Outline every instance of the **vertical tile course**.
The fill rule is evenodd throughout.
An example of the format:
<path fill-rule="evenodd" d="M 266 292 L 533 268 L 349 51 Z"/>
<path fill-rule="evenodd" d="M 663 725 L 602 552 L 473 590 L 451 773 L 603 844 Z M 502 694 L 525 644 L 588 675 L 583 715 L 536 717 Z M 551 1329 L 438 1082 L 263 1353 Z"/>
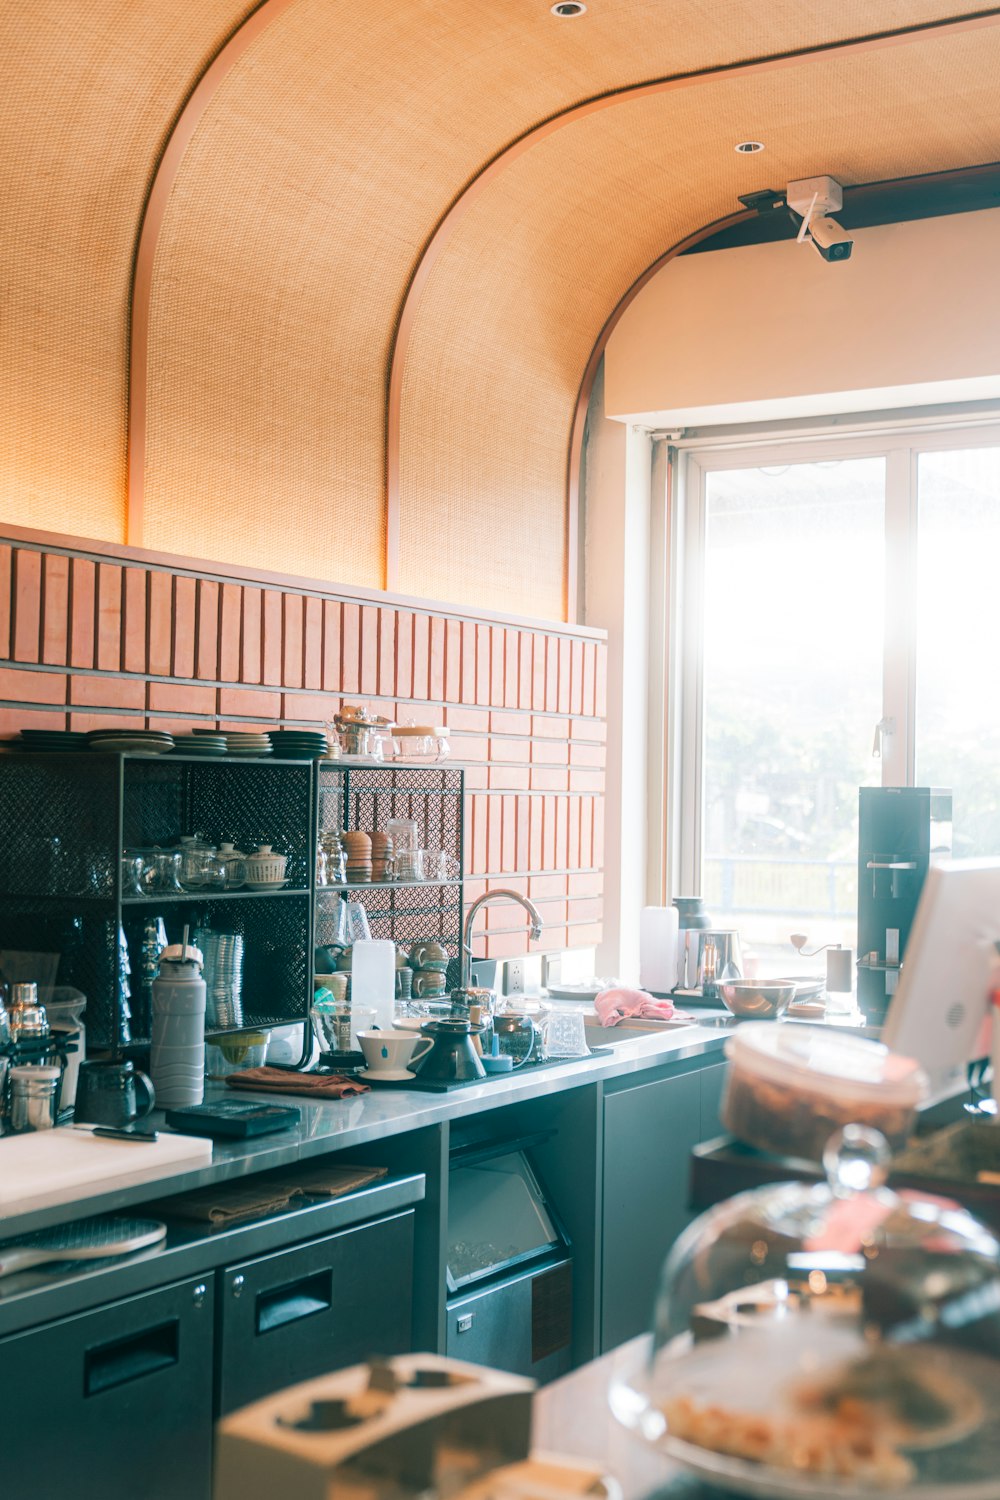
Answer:
<path fill-rule="evenodd" d="M 67 557 L 50 552 L 43 559 L 42 620 L 42 644 L 41 661 L 51 665 L 64 665 L 68 658 L 69 636 L 69 584 L 70 562 Z M 3 604 L 0 600 L 0 627 L 3 622 Z M 7 650 L 0 646 L 0 656 L 7 656 Z"/>
<path fill-rule="evenodd" d="M 258 684 L 262 683 L 263 631 L 263 608 L 264 600 L 263 589 L 245 587 L 242 591 L 243 601 L 241 670 L 240 681 L 249 684 Z"/>
<path fill-rule="evenodd" d="M 342 619 L 342 606 L 339 600 L 325 599 L 323 603 L 323 672 L 322 685 L 326 691 L 339 691 L 342 685 L 341 637 Z"/>
<path fill-rule="evenodd" d="M 282 625 L 282 637 L 283 641 L 281 682 L 285 687 L 303 688 L 304 620 L 304 603 L 302 595 L 286 592 L 283 596 Z"/>
<path fill-rule="evenodd" d="M 173 650 L 172 675 L 187 678 L 194 676 L 196 613 L 196 584 L 192 577 L 178 575 L 175 580 L 174 591 Z"/>
<path fill-rule="evenodd" d="M 195 677 L 213 681 L 219 676 L 219 630 L 220 586 L 214 580 L 200 579 L 197 586 L 196 617 L 196 644 Z"/>
<path fill-rule="evenodd" d="M 106 671 L 121 671 L 122 661 L 122 568 L 114 565 L 101 563 L 98 569 L 97 667 Z"/>
<path fill-rule="evenodd" d="M 379 633 L 378 608 L 366 605 L 361 608 L 361 650 L 360 673 L 360 692 L 366 696 L 375 696 L 379 691 L 378 668 Z"/>
<path fill-rule="evenodd" d="M 12 547 L 3 543 L 0 547 L 0 657 L 7 658 L 10 654 L 12 637 L 11 633 L 12 587 Z"/>
<path fill-rule="evenodd" d="M 241 679 L 242 589 L 239 585 L 224 583 L 222 587 L 219 641 L 219 680 L 238 683 Z"/>
<path fill-rule="evenodd" d="M 36 663 L 40 660 L 41 587 L 41 554 L 33 549 L 17 548 L 14 554 L 13 578 L 14 594 L 14 634 L 12 657 L 19 661 Z"/>
<path fill-rule="evenodd" d="M 400 610 L 395 612 L 396 627 L 395 648 L 395 694 L 398 698 L 407 699 L 413 696 L 414 658 L 413 648 L 414 618 L 410 611 Z"/>
<path fill-rule="evenodd" d="M 148 630 L 147 671 L 153 675 L 167 676 L 171 675 L 173 612 L 173 579 L 167 571 L 154 570 L 149 573 L 148 586 Z M 74 617 L 75 613 L 75 596 L 78 561 L 74 560 L 73 569 L 74 591 Z M 74 643 L 76 636 L 76 630 L 74 625 Z"/>
<path fill-rule="evenodd" d="M 359 605 L 344 601 L 342 617 L 342 677 L 341 686 L 343 692 L 355 694 L 360 690 L 361 609 Z"/>
<path fill-rule="evenodd" d="M 323 685 L 323 602 L 318 596 L 311 595 L 304 597 L 303 654 L 303 686 L 308 689 L 321 689 Z"/>
<path fill-rule="evenodd" d="M 263 591 L 261 634 L 262 656 L 262 682 L 268 686 L 281 686 L 283 673 L 283 610 L 281 593 L 270 588 Z"/>
<path fill-rule="evenodd" d="M 397 695 L 396 678 L 396 630 L 397 622 L 396 611 L 387 605 L 378 609 L 378 694 L 386 698 L 393 698 Z"/>
<path fill-rule="evenodd" d="M 122 665 L 125 671 L 141 674 L 147 671 L 147 603 L 148 571 L 141 567 L 126 567 L 123 572 Z"/>

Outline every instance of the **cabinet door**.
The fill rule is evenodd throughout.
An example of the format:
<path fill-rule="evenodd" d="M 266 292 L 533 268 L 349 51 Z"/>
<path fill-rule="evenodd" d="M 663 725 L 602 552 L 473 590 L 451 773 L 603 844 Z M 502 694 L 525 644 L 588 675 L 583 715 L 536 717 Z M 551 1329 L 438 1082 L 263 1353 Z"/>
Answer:
<path fill-rule="evenodd" d="M 606 1094 L 604 1104 L 602 1306 L 602 1349 L 607 1350 L 650 1328 L 660 1268 L 676 1237 L 691 1220 L 688 1205 L 689 1157 L 701 1134 L 701 1085 L 699 1073 L 693 1072 Z"/>
<path fill-rule="evenodd" d="M 720 1118 L 721 1102 L 729 1067 L 728 1061 L 707 1066 L 700 1071 L 699 1076 L 701 1083 L 701 1110 L 700 1141 L 710 1140 L 726 1132 Z"/>
<path fill-rule="evenodd" d="M 373 1354 L 388 1355 L 409 1351 L 412 1337 L 413 1210 L 336 1233 L 302 1246 L 231 1266 L 220 1273 L 221 1321 L 218 1402 L 220 1416 L 283 1387 L 362 1360 Z"/>
<path fill-rule="evenodd" d="M 211 1278 L 184 1282 L 0 1341 L 0 1411 L 3 1415 L 0 1448 L 0 1493 L 9 1498 L 59 1496 L 80 1500 L 208 1500 L 211 1488 L 213 1303 Z"/>

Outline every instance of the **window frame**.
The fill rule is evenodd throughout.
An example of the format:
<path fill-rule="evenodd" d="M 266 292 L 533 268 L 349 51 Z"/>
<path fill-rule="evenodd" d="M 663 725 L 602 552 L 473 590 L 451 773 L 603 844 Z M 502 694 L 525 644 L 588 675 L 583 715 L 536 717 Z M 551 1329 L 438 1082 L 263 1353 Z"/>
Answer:
<path fill-rule="evenodd" d="M 912 786 L 915 778 L 918 460 L 921 453 L 1000 446 L 1000 413 L 992 403 L 987 410 L 971 414 L 907 413 L 888 420 L 858 419 L 849 427 L 843 417 L 805 430 L 763 428 L 713 435 L 706 433 L 671 438 L 669 591 L 673 606 L 668 620 L 665 659 L 668 664 L 667 728 L 659 750 L 667 765 L 666 891 L 668 896 L 701 891 L 703 790 L 704 616 L 707 475 L 717 471 L 880 456 L 885 460 L 885 620 L 882 648 L 883 670 L 882 717 L 894 727 L 882 740 L 881 785 Z"/>

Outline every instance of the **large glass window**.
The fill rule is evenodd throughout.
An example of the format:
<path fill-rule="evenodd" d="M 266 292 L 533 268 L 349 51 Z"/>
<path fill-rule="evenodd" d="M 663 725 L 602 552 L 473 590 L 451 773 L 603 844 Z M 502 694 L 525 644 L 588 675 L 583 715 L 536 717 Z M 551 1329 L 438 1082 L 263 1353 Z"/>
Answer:
<path fill-rule="evenodd" d="M 853 942 L 856 909 L 856 848 L 858 785 L 878 779 L 871 755 L 872 727 L 881 716 L 884 571 L 884 459 L 865 459 L 712 472 L 706 482 L 705 557 L 702 887 L 709 911 L 720 925 L 740 929 L 744 943 L 758 949 L 786 948 L 790 930 L 807 930 L 814 943 Z"/>
<path fill-rule="evenodd" d="M 721 448 L 687 454 L 674 540 L 680 557 L 675 662 L 681 682 L 672 768 L 679 817 L 670 831 L 674 893 L 701 893 L 716 926 L 734 926 L 771 969 L 795 967 L 789 934 L 807 932 L 812 946 L 836 941 L 855 948 L 858 788 L 865 785 L 927 784 L 953 791 L 955 856 L 1000 854 L 1000 588 L 1000 433 L 909 432 L 725 451 Z"/>
<path fill-rule="evenodd" d="M 916 730 L 916 776 L 919 784 L 950 787 L 953 795 L 955 857 L 997 854 L 1000 844 L 1000 447 L 918 455 L 918 570 Z"/>

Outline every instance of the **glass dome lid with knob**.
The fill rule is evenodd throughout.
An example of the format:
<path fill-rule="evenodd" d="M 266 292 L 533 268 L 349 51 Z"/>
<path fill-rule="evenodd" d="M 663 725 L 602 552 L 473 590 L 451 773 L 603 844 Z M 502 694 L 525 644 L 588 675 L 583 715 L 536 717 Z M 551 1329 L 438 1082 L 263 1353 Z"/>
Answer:
<path fill-rule="evenodd" d="M 698 1218 L 677 1241 L 662 1271 L 650 1348 L 611 1383 L 611 1407 L 623 1424 L 710 1483 L 740 1494 L 832 1500 L 901 1493 L 927 1500 L 997 1500 L 1000 1495 L 1000 1247 L 990 1232 L 956 1204 L 886 1189 L 889 1149 L 877 1131 L 849 1125 L 834 1135 L 824 1156 L 827 1184 L 786 1183 L 741 1194 Z"/>

